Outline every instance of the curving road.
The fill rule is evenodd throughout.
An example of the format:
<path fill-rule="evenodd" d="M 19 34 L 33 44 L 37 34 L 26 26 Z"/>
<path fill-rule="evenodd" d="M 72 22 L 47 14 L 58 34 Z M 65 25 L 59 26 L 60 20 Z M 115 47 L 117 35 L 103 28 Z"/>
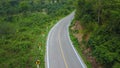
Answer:
<path fill-rule="evenodd" d="M 72 13 L 66 17 L 62 19 L 50 30 L 47 40 L 47 47 L 46 51 L 47 49 L 46 62 L 46 68 L 87 68 L 86 66 L 79 55 L 78 54 L 74 48 L 69 37 L 69 32 L 68 28 L 71 22 L 74 17 L 74 12 Z"/>

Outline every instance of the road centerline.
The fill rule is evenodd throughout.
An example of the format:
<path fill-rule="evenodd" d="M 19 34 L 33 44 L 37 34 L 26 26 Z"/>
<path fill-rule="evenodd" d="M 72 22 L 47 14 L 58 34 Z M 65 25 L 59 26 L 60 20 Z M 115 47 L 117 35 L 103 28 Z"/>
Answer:
<path fill-rule="evenodd" d="M 66 68 L 68 68 L 68 65 L 65 58 L 64 53 L 62 47 L 62 45 L 60 39 L 60 33 L 61 31 L 59 29 L 58 35 L 58 39 L 60 47 L 61 52 L 64 62 Z"/>
<path fill-rule="evenodd" d="M 47 50 L 46 48 L 47 52 L 47 56 L 46 54 L 47 58 L 46 56 L 47 60 L 46 58 L 47 63 L 45 64 L 47 64 L 46 67 L 49 68 L 87 68 L 79 54 L 77 52 L 72 43 L 70 39 L 69 30 L 70 23 L 74 17 L 74 13 L 70 14 L 69 16 L 67 16 L 59 21 L 57 21 L 59 22 L 55 24 L 54 27 L 52 27 L 48 35 L 47 40 Z M 66 47 L 68 49 L 69 47 L 69 52 L 67 49 L 66 51 Z M 64 30 L 66 31 L 63 31 Z"/>

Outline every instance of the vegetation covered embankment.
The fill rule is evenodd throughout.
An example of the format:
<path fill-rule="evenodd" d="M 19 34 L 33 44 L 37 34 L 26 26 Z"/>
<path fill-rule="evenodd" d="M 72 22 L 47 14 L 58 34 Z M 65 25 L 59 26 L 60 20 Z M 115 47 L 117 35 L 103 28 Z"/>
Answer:
<path fill-rule="evenodd" d="M 82 52 L 88 61 L 91 65 L 88 64 L 88 67 L 97 68 L 120 68 L 120 40 L 120 20 L 120 1 L 118 0 L 84 0 L 77 0 L 76 5 L 76 10 L 75 19 L 70 29 L 71 31 L 71 33 L 75 39 L 72 40 L 75 41 L 79 41 L 75 43 L 79 43 L 80 44 L 75 44 L 76 47 L 77 45 L 77 49 L 82 51 Z M 78 26 L 79 25 L 81 26 Z M 83 40 L 80 40 L 81 39 Z"/>
<path fill-rule="evenodd" d="M 73 11 L 74 7 L 73 5 L 72 7 L 73 1 L 71 0 L 67 0 L 65 1 L 59 0 L 55 2 L 53 1 L 55 0 L 1 0 L 0 3 L 0 67 L 5 68 L 35 68 L 36 66 L 35 62 L 37 61 L 35 60 L 40 60 L 40 68 L 44 68 L 45 66 L 44 58 L 45 56 L 45 48 L 47 35 L 51 27 L 61 18 Z"/>

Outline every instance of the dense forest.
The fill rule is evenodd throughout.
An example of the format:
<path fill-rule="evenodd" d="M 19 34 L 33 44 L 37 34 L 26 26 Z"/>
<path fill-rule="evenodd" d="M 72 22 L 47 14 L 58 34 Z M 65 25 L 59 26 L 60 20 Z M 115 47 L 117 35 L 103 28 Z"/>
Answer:
<path fill-rule="evenodd" d="M 96 61 L 104 68 L 120 68 L 120 0 L 77 0 L 76 4 L 76 8 L 75 19 L 73 26 L 77 26 L 75 25 L 78 21 L 82 27 L 82 31 L 78 30 L 73 31 L 74 34 L 75 32 L 79 34 L 81 33 L 83 34 L 82 39 L 82 43 L 84 43 L 84 46 L 86 50 L 88 49 L 91 51 L 87 54 L 92 55 L 92 57 L 95 57 Z M 82 47 L 82 45 L 77 45 L 81 47 L 79 49 L 83 48 Z M 79 40 L 73 39 L 77 41 Z M 87 37 L 87 41 L 86 39 Z M 84 53 L 84 50 L 83 51 Z"/>
<path fill-rule="evenodd" d="M 73 2 L 72 0 L 1 0 L 0 3 L 0 67 L 3 68 L 36 68 L 36 63 L 35 65 L 36 60 L 40 60 L 40 68 L 44 68 L 45 66 L 45 58 L 44 60 L 45 54 L 45 50 L 46 40 L 48 32 L 53 25 L 61 18 L 70 13 L 74 10 L 74 6 L 72 6 Z"/>

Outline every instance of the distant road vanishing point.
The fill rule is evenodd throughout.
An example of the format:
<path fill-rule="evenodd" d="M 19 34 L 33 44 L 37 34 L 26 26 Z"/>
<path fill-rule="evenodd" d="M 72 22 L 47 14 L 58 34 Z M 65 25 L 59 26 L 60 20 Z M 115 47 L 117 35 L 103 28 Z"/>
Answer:
<path fill-rule="evenodd" d="M 72 21 L 74 17 L 74 13 L 76 12 L 72 12 L 71 14 L 62 19 L 58 22 L 57 23 L 50 31 L 48 35 L 47 41 L 46 52 L 47 50 L 46 57 L 46 61 L 45 59 L 46 64 L 46 68 L 87 68 L 85 64 L 81 58 L 78 54 L 73 45 L 72 44 L 72 43 L 69 36 L 69 26 Z"/>

